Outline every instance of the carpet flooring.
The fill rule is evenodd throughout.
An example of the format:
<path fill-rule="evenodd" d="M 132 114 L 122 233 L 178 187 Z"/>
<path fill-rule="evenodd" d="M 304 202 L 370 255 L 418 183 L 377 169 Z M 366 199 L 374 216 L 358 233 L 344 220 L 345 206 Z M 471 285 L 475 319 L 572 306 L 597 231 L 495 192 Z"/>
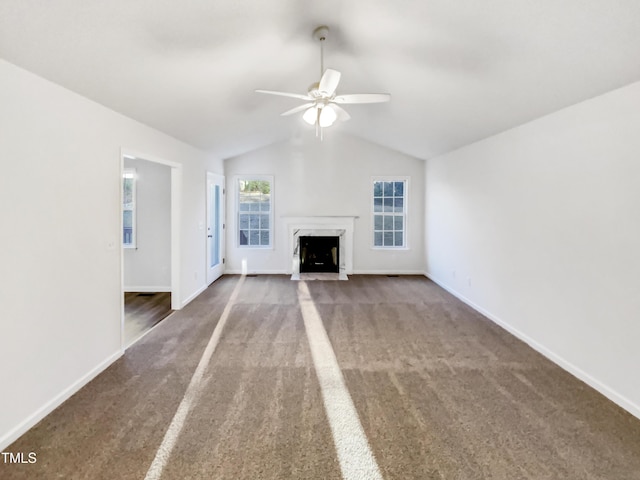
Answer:
<path fill-rule="evenodd" d="M 370 447 L 384 479 L 521 479 L 640 480 L 640 421 L 423 277 L 351 276 L 349 281 L 305 282 L 331 344 Z M 286 276 L 266 275 L 244 279 L 202 380 L 199 394 L 193 398 L 183 426 L 162 471 L 162 479 L 343 479 L 301 312 L 298 283 Z M 0 479 L 144 479 L 190 382 L 206 346 L 240 277 L 224 276 L 181 311 L 177 311 L 130 348 L 124 356 L 4 451 L 37 453 L 36 464 L 0 464 Z"/>

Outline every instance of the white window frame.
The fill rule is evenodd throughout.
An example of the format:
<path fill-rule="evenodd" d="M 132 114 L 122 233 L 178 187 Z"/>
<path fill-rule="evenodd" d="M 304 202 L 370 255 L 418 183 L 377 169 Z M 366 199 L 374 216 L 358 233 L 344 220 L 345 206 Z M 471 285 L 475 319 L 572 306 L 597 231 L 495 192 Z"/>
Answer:
<path fill-rule="evenodd" d="M 273 249 L 274 241 L 274 183 L 274 177 L 271 175 L 237 175 L 234 177 L 235 195 L 235 214 L 236 226 L 235 230 L 236 234 L 236 244 L 238 248 L 245 249 L 255 249 L 260 250 L 269 249 Z M 241 228 L 240 217 L 241 213 L 240 208 L 240 181 L 266 181 L 270 183 L 269 222 L 269 245 L 241 245 Z"/>
<path fill-rule="evenodd" d="M 408 235 L 408 215 L 409 207 L 408 203 L 409 196 L 410 176 L 372 176 L 369 186 L 371 211 L 371 234 L 370 238 L 371 244 L 371 248 L 375 250 L 409 250 Z M 404 182 L 403 193 L 403 212 L 399 213 L 393 212 L 379 212 L 375 211 L 374 191 L 374 184 L 377 182 Z M 376 230 L 375 227 L 375 217 L 382 214 L 383 215 L 401 216 L 403 219 L 403 245 L 399 246 L 394 246 L 375 245 L 375 239 Z"/>
<path fill-rule="evenodd" d="M 133 249 L 137 248 L 137 173 L 135 168 L 124 168 L 122 176 L 123 185 L 122 212 L 123 219 L 122 242 L 123 248 L 129 249 Z M 132 221 L 131 243 L 124 243 L 124 211 L 131 211 Z M 133 179 L 132 186 L 132 201 L 129 207 L 125 207 L 124 200 L 124 182 L 125 178 L 129 178 Z"/>

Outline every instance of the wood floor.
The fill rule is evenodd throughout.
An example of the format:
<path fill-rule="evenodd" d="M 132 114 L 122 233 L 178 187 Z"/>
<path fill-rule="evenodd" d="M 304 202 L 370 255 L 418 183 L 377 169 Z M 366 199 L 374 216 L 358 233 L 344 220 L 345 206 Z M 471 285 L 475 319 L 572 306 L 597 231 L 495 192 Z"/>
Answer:
<path fill-rule="evenodd" d="M 171 306 L 171 292 L 146 293 L 132 292 L 126 292 L 124 295 L 125 319 L 125 345 L 129 346 L 137 340 L 159 322 L 172 313 Z"/>
<path fill-rule="evenodd" d="M 335 417 L 327 414 L 327 401 L 338 397 L 343 386 L 346 390 L 383 479 L 507 479 L 640 480 L 640 421 L 558 367 L 424 277 L 351 276 L 349 281 L 291 281 L 287 275 L 250 277 L 224 276 L 182 310 L 174 313 L 129 349 L 128 353 L 5 451 L 37 453 L 37 463 L 20 465 L 0 464 L 1 479 L 142 479 L 146 478 L 179 479 L 361 479 L 369 477 L 344 474 L 345 463 L 337 454 Z M 321 386 L 331 354 L 342 372 L 333 391 Z M 324 337 L 332 350 L 318 350 L 310 346 Z M 319 320 L 319 330 L 310 329 L 309 314 Z M 149 469 L 158 457 L 162 459 L 159 471 Z M 176 441 L 165 449 L 167 437 Z"/>

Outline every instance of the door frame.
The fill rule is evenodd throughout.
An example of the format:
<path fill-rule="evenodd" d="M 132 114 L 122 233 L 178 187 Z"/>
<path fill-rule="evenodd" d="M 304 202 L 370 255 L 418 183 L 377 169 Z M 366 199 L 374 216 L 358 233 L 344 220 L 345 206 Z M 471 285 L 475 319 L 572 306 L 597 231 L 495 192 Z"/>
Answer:
<path fill-rule="evenodd" d="M 119 181 L 120 187 L 119 206 L 120 212 L 119 219 L 120 271 L 120 284 L 121 320 L 120 324 L 121 340 L 121 351 L 124 352 L 126 348 L 124 330 L 125 324 L 124 301 L 124 250 L 122 246 L 123 216 L 121 212 L 122 208 L 123 183 L 122 178 L 124 171 L 125 158 L 143 160 L 160 164 L 170 167 L 171 180 L 170 185 L 170 193 L 171 201 L 170 212 L 171 246 L 170 250 L 171 280 L 171 310 L 180 310 L 182 306 L 180 291 L 181 266 L 180 261 L 180 243 L 181 237 L 180 233 L 181 217 L 182 183 L 183 168 L 182 164 L 157 157 L 126 148 L 121 148 L 120 157 L 120 172 Z"/>
<path fill-rule="evenodd" d="M 206 206 L 206 236 L 205 240 L 206 250 L 206 264 L 205 269 L 206 285 L 208 286 L 225 273 L 225 254 L 226 220 L 226 204 L 225 199 L 226 193 L 225 178 L 222 174 L 206 171 L 206 192 L 205 196 Z M 211 190 L 210 186 L 214 184 L 221 186 L 221 192 L 219 209 L 220 215 L 219 220 L 219 229 L 220 235 L 219 254 L 220 262 L 218 271 L 212 273 L 211 262 L 211 250 L 209 242 L 209 233 L 211 217 L 210 207 L 211 203 Z"/>

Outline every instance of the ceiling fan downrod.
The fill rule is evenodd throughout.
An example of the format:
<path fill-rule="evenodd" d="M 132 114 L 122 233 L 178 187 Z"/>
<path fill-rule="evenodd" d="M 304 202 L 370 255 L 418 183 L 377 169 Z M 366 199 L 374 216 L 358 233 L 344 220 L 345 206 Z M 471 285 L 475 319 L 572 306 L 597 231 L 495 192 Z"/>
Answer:
<path fill-rule="evenodd" d="M 324 42 L 327 38 L 329 30 L 328 26 L 319 26 L 314 30 L 313 34 L 314 38 L 320 42 L 320 77 L 322 77 L 324 70 Z"/>
<path fill-rule="evenodd" d="M 322 78 L 324 71 L 324 43 L 327 38 L 329 30 L 329 27 L 325 26 L 319 26 L 314 30 L 313 34 L 314 38 L 318 40 L 320 44 L 320 78 Z M 319 137 L 322 142 L 323 136 L 322 127 L 320 121 L 321 116 L 322 112 L 322 108 L 319 104 L 315 108 L 316 112 L 315 129 L 316 137 Z"/>

